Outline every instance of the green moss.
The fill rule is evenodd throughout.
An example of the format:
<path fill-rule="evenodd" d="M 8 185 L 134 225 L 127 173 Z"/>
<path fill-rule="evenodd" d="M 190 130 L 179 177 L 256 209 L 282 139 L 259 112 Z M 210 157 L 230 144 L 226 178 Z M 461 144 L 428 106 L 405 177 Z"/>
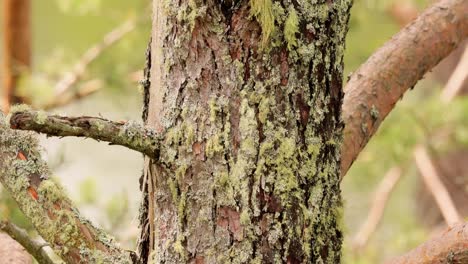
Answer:
<path fill-rule="evenodd" d="M 52 181 L 54 180 L 49 179 L 47 180 L 43 180 L 39 186 L 38 191 L 39 194 L 41 198 L 44 198 L 48 201 L 54 203 L 65 198 L 63 196 L 62 194 L 63 190 Z"/>
<path fill-rule="evenodd" d="M 255 16 L 261 27 L 262 31 L 262 46 L 265 47 L 275 29 L 275 21 L 272 8 L 272 0 L 250 0 L 251 12 L 252 15 Z"/>
<path fill-rule="evenodd" d="M 297 34 L 299 30 L 298 25 L 299 27 L 299 20 L 295 9 L 291 6 L 288 11 L 288 16 L 285 23 L 284 28 L 284 35 L 287 45 L 287 46 L 290 51 L 293 47 L 297 46 L 297 42 L 296 35 Z"/>

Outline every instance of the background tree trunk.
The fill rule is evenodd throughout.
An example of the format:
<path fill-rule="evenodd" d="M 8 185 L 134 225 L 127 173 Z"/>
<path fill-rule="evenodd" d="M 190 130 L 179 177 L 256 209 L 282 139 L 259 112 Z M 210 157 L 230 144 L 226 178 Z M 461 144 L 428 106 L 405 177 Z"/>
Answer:
<path fill-rule="evenodd" d="M 31 63 L 31 55 L 30 4 L 30 0 L 4 0 L 2 4 L 3 14 L 3 48 L 2 71 L 3 80 L 2 84 L 4 88 L 4 111 L 8 112 L 10 105 L 21 103 L 24 99 L 19 96 L 15 90 L 19 79 L 22 74 L 28 71 Z"/>
<path fill-rule="evenodd" d="M 142 263 L 152 259 L 157 263 L 321 263 L 340 263 L 342 232 L 339 224 L 342 204 L 339 186 L 340 178 L 340 153 L 343 125 L 341 120 L 343 57 L 351 0 L 323 1 L 276 1 L 264 0 L 238 1 L 167 1 L 153 0 L 154 15 L 151 46 L 146 74 L 144 118 L 147 125 L 167 134 L 164 150 L 159 155 L 159 161 L 155 163 L 147 159 L 142 180 L 143 201 L 141 213 L 142 234 L 139 245 Z"/>

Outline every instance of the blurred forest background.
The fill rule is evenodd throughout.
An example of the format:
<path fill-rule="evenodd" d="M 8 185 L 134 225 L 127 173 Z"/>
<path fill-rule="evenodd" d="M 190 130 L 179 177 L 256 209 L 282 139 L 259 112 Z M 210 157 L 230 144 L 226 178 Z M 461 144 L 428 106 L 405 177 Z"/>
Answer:
<path fill-rule="evenodd" d="M 417 144 L 425 144 L 430 150 L 432 158 L 461 215 L 467 216 L 468 198 L 468 148 L 468 101 L 460 96 L 448 104 L 440 101 L 440 92 L 461 55 L 460 52 L 422 81 L 401 101 L 357 160 L 342 182 L 345 205 L 345 263 L 377 263 L 408 251 L 429 238 L 437 230 L 446 225 L 433 199 L 426 190 L 413 159 L 413 150 Z M 145 52 L 151 29 L 151 1 L 141 0 L 42 0 L 32 1 L 32 63 L 30 74 L 24 74 L 17 85 L 17 94 L 35 107 L 70 115 L 100 115 L 112 119 L 141 119 L 142 92 L 139 84 L 145 60 Z M 41 137 L 45 155 L 57 178 L 80 208 L 83 214 L 114 235 L 125 247 L 133 248 L 138 234 L 138 209 L 140 198 L 138 183 L 142 168 L 142 155 L 122 147 L 108 147 L 92 140 L 69 138 L 62 139 Z M 355 0 L 348 34 L 345 61 L 346 74 L 350 74 L 416 14 L 430 4 L 430 0 Z M 393 175 L 395 185 L 376 230 L 371 232 L 367 243 L 356 243 L 356 235 L 365 221 L 375 197 L 374 193 L 387 172 Z M 100 49 L 76 81 L 61 90 L 57 83 L 73 71 L 89 48 L 103 42 L 104 35 L 124 33 L 111 46 Z M 0 216 L 11 220 L 21 226 L 31 228 L 6 192 L 0 189 Z M 73 98 L 68 104 L 65 98 Z"/>

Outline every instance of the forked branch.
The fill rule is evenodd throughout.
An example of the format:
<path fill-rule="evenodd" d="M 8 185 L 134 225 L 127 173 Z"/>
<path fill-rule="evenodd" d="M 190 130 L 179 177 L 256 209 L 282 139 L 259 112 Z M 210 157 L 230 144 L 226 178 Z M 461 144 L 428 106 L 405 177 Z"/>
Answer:
<path fill-rule="evenodd" d="M 65 137 L 70 136 L 91 138 L 100 141 L 105 141 L 115 145 L 120 145 L 140 152 L 153 158 L 157 157 L 160 146 L 161 137 L 154 130 L 147 128 L 140 124 L 132 121 L 126 122 L 116 122 L 97 117 L 82 116 L 80 117 L 69 117 L 54 115 L 50 115 L 44 112 L 28 110 L 15 110 L 11 112 L 10 123 L 11 128 L 15 129 L 36 131 L 51 136 Z"/>
<path fill-rule="evenodd" d="M 117 246 L 109 236 L 81 216 L 76 208 L 61 187 L 49 177 L 49 170 L 40 153 L 40 149 L 36 137 L 30 132 L 11 130 L 6 124 L 3 114 L 0 113 L 0 181 L 38 232 L 67 263 L 131 263 L 130 254 Z"/>

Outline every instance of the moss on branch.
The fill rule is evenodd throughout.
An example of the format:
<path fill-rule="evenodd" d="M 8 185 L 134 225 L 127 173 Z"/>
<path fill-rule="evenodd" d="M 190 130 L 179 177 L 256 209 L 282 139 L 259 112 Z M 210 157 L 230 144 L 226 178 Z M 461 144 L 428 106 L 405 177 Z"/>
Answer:
<path fill-rule="evenodd" d="M 132 263 L 129 253 L 119 248 L 107 234 L 95 227 L 87 220 L 83 218 L 59 185 L 49 178 L 49 169 L 41 157 L 40 148 L 36 137 L 30 132 L 10 130 L 2 113 L 0 111 L 0 181 L 16 202 L 21 210 L 31 222 L 41 236 L 49 243 L 56 253 L 68 263 Z M 48 117 L 43 120 L 42 115 L 35 113 L 35 122 L 48 121 Z"/>
<path fill-rule="evenodd" d="M 82 116 L 80 117 L 69 117 L 54 115 L 50 115 L 44 112 L 21 108 L 13 108 L 9 120 L 10 126 L 14 129 L 35 131 L 46 134 L 50 136 L 67 137 L 65 136 L 85 137 L 92 138 L 99 141 L 105 141 L 115 145 L 120 145 L 140 152 L 152 158 L 157 157 L 160 145 L 160 137 L 154 130 L 146 128 L 141 124 L 132 121 L 124 122 L 116 122 L 97 117 Z"/>

